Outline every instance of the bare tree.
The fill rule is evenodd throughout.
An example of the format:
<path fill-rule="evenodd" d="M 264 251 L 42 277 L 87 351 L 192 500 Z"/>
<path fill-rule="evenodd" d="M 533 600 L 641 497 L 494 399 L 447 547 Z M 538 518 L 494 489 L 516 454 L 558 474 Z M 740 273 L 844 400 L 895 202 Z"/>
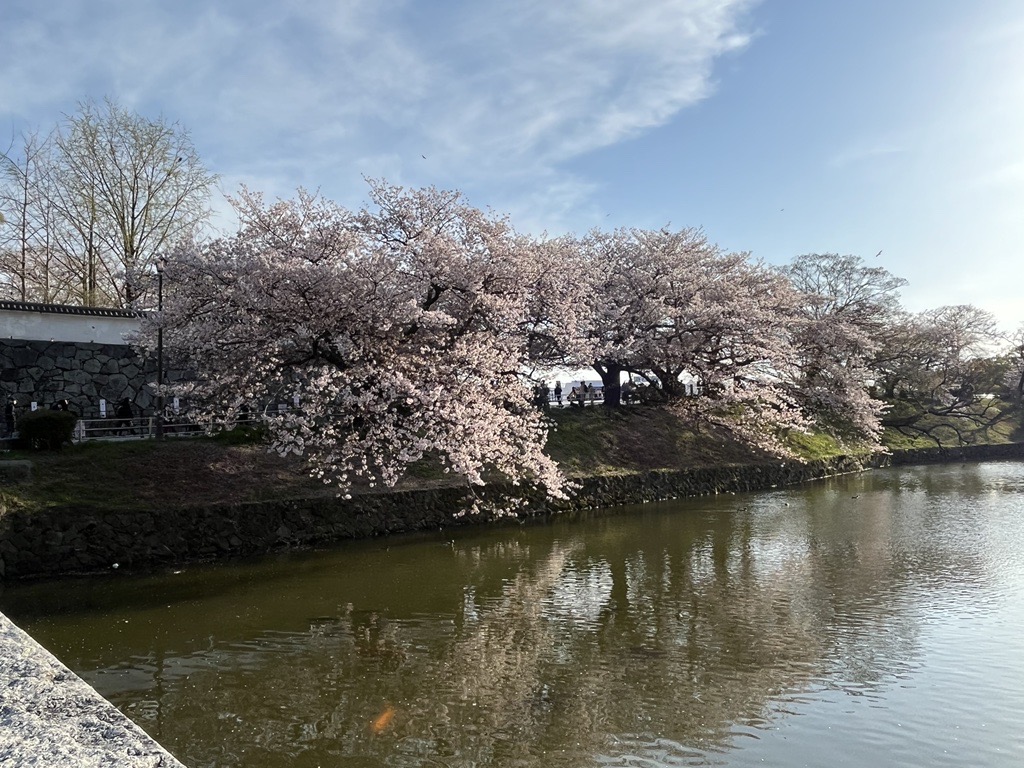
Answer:
<path fill-rule="evenodd" d="M 102 298 L 128 308 L 139 304 L 149 285 L 153 262 L 159 252 L 191 237 L 208 214 L 207 202 L 215 178 L 203 165 L 186 129 L 162 118 L 151 120 L 107 100 L 101 104 L 82 102 L 76 115 L 67 116 L 54 137 L 53 202 L 65 224 L 66 251 L 78 255 L 83 303 L 93 303 Z"/>
<path fill-rule="evenodd" d="M 64 300 L 69 281 L 53 239 L 53 210 L 49 200 L 48 181 L 53 146 L 51 137 L 34 132 L 23 133 L 17 146 L 13 141 L 7 152 L 0 155 L 0 208 L 6 211 L 6 223 L 0 230 L 0 269 L 3 295 L 12 300 L 50 302 Z"/>

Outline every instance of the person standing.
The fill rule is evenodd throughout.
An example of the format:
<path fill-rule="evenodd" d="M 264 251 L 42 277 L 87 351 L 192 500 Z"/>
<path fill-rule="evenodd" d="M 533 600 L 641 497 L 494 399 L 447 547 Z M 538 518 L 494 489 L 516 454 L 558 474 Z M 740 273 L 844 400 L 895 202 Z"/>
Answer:
<path fill-rule="evenodd" d="M 133 422 L 134 416 L 131 401 L 128 397 L 124 397 L 119 403 L 115 411 L 115 415 L 119 421 L 117 424 L 119 430 L 118 434 L 125 434 L 130 435 L 134 433 L 134 427 Z"/>
<path fill-rule="evenodd" d="M 562 387 L 560 381 L 555 381 L 554 393 L 558 407 L 562 407 Z"/>
<path fill-rule="evenodd" d="M 8 398 L 5 407 L 5 419 L 6 437 L 10 437 L 13 435 L 15 428 L 15 413 L 16 401 L 12 398 Z"/>

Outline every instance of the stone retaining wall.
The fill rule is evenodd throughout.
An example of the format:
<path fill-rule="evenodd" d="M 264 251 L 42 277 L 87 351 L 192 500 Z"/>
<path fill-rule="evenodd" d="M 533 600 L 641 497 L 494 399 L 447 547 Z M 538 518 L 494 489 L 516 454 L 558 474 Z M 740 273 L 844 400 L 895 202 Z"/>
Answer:
<path fill-rule="evenodd" d="M 492 521 L 494 513 L 467 514 L 474 503 L 485 510 L 507 506 L 511 498 L 523 500 L 524 489 L 507 485 L 482 488 L 457 487 L 358 495 L 346 500 L 334 497 L 187 508 L 163 511 L 111 512 L 68 506 L 30 513 L 9 512 L 0 519 L 0 578 L 15 579 L 126 569 L 143 569 L 166 564 L 262 553 L 286 548 L 324 545 L 334 541 Z M 556 502 L 534 495 L 526 499 L 524 516 L 540 516 L 558 512 L 728 492 L 740 492 L 791 484 L 863 468 L 857 459 L 843 457 L 823 462 L 783 462 L 771 465 L 742 467 L 717 467 L 588 478 L 569 502 Z"/>
<path fill-rule="evenodd" d="M 879 456 L 873 466 L 893 466 L 915 464 L 944 463 L 964 461 L 1019 459 L 1024 458 L 1024 443 L 1009 443 L 1005 444 L 981 445 L 957 447 L 935 447 L 899 450 L 889 454 Z"/>
<path fill-rule="evenodd" d="M 750 466 L 724 466 L 586 478 L 569 502 L 554 502 L 508 484 L 481 488 L 457 487 L 356 495 L 347 500 L 333 497 L 198 507 L 163 511 L 111 512 L 68 506 L 33 513 L 9 512 L 0 519 L 0 578 L 19 579 L 126 569 L 143 569 L 175 563 L 264 553 L 287 548 L 324 545 L 342 540 L 489 522 L 496 516 L 492 513 L 467 514 L 474 503 L 485 510 L 507 506 L 511 498 L 527 502 L 520 516 L 544 516 L 552 513 L 730 492 L 757 491 L 880 466 L 947 461 L 1024 458 L 1024 443 L 949 449 L 926 449 L 872 457 L 869 461 L 847 456 L 806 463 L 792 462 Z"/>
<path fill-rule="evenodd" d="M 132 347 L 125 345 L 74 342 L 3 339 L 0 343 L 0 392 L 5 402 L 8 397 L 16 399 L 20 408 L 25 410 L 33 400 L 45 408 L 62 399 L 68 399 L 76 413 L 85 418 L 99 418 L 99 399 L 107 400 L 109 412 L 124 398 L 129 398 L 138 412 L 150 412 L 155 402 L 145 383 L 156 380 L 156 362 L 141 358 Z"/>

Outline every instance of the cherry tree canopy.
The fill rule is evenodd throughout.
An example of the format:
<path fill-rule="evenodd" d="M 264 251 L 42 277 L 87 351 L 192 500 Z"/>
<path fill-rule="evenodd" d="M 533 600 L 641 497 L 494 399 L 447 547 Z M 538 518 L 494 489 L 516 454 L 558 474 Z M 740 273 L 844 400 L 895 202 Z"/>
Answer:
<path fill-rule="evenodd" d="M 357 477 L 393 485 L 409 465 L 427 456 L 478 485 L 487 472 L 544 486 L 550 495 L 563 495 L 563 478 L 542 451 L 546 436 L 546 421 L 530 403 L 530 385 L 520 374 L 528 365 L 531 334 L 539 328 L 537 307 L 556 297 L 534 244 L 516 234 L 505 220 L 467 205 L 457 193 L 430 189 L 410 190 L 371 181 L 371 207 L 354 213 L 304 193 L 295 200 L 266 206 L 258 195 L 244 192 L 236 204 L 243 221 L 238 235 L 175 255 L 166 272 L 170 293 L 162 322 L 169 343 L 199 377 L 192 394 L 230 418 L 263 402 L 299 396 L 301 408 L 268 420 L 276 450 L 307 455 L 319 475 L 345 488 Z"/>
<path fill-rule="evenodd" d="M 804 421 L 790 394 L 782 386 L 782 371 L 792 359 L 789 326 L 797 311 L 797 295 L 784 278 L 750 259 L 748 254 L 726 252 L 709 242 L 701 230 L 664 231 L 618 230 L 610 234 L 593 233 L 584 244 L 593 284 L 591 337 L 595 347 L 595 367 L 608 387 L 617 384 L 619 371 L 631 371 L 654 382 L 666 401 L 699 421 L 713 422 L 734 430 L 744 439 L 771 450 L 778 450 L 779 428 L 804 426 Z M 680 379 L 686 373 L 698 381 L 703 391 L 701 397 L 684 397 Z"/>
<path fill-rule="evenodd" d="M 907 282 L 882 268 L 866 266 L 860 257 L 834 254 L 809 254 L 797 257 L 782 272 L 803 295 L 798 322 L 794 323 L 794 343 L 797 350 L 791 388 L 805 412 L 820 427 L 844 435 L 876 441 L 881 431 L 880 417 L 885 405 L 868 395 L 867 384 L 873 378 L 870 365 L 881 342 L 884 329 L 894 321 L 898 308 L 898 290 Z"/>

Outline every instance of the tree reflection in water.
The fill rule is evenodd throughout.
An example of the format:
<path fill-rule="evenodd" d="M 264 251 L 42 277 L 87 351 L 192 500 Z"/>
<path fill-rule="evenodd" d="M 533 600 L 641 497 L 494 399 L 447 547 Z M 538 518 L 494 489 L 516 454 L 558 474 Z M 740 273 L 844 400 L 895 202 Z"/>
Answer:
<path fill-rule="evenodd" d="M 912 472 L 839 480 L 808 489 L 646 508 L 635 515 L 477 533 L 451 543 L 432 540 L 384 551 L 367 546 L 280 563 L 237 567 L 258 590 L 209 586 L 215 570 L 185 574 L 172 598 L 158 579 L 145 582 L 155 604 L 132 615 L 116 649 L 108 642 L 126 582 L 118 581 L 108 605 L 39 620 L 38 633 L 50 633 L 51 645 L 73 635 L 63 658 L 192 767 L 329 765 L 341 758 L 359 765 L 588 765 L 644 758 L 663 763 L 701 764 L 721 760 L 741 736 L 763 734 L 795 707 L 831 692 L 880 698 L 894 682 L 914 673 L 922 621 L 945 599 L 986 585 L 985 524 L 963 508 L 954 520 L 927 502 L 930 492 Z"/>

